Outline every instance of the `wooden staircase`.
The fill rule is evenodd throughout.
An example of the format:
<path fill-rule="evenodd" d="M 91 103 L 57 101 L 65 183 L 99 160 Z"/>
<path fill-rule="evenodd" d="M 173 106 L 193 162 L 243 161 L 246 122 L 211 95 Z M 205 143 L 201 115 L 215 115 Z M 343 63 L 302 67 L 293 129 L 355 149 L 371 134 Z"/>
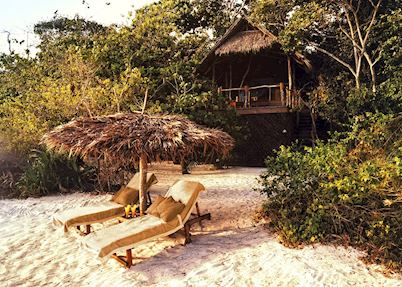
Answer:
<path fill-rule="evenodd" d="M 313 142 L 312 138 L 312 134 L 313 126 L 311 116 L 309 112 L 307 111 L 301 111 L 303 112 L 299 112 L 298 117 L 297 126 L 297 130 L 295 134 L 295 139 L 296 139 L 303 144 L 309 146 L 311 146 Z"/>

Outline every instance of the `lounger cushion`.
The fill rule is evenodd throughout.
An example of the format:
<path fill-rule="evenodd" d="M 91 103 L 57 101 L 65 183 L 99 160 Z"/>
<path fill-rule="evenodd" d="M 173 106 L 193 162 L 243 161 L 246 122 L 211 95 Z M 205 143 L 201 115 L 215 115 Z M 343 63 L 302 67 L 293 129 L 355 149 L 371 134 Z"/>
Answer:
<path fill-rule="evenodd" d="M 146 212 L 148 214 L 152 214 L 153 216 L 156 211 L 157 206 L 165 199 L 163 196 L 158 195 L 156 199 L 154 201 L 149 207 Z"/>
<path fill-rule="evenodd" d="M 185 207 L 183 203 L 175 201 L 171 196 L 167 198 L 159 197 L 157 199 L 159 202 L 155 207 L 150 210 L 148 208 L 147 213 L 161 218 L 162 219 L 166 222 L 167 222 L 175 218 Z"/>
<path fill-rule="evenodd" d="M 94 205 L 81 207 L 72 209 L 68 209 L 54 214 L 53 219 L 54 224 L 64 226 L 64 231 L 67 232 L 69 228 L 74 226 L 81 225 L 91 224 L 96 222 L 100 222 L 111 219 L 118 216 L 122 216 L 124 213 L 124 206 L 117 203 L 110 201 L 102 202 Z"/>
<path fill-rule="evenodd" d="M 82 241 L 82 245 L 97 253 L 100 258 L 106 257 L 116 252 L 122 251 L 131 248 L 140 243 L 155 238 L 155 239 L 165 235 L 166 236 L 177 230 L 180 226 L 179 220 L 175 219 L 168 223 L 164 222 L 161 218 L 147 214 L 147 215 L 134 218 L 125 222 L 107 227 L 96 231 L 86 236 Z"/>
<path fill-rule="evenodd" d="M 183 203 L 175 201 L 172 197 L 168 197 L 170 198 L 165 199 L 162 203 L 158 205 L 157 209 L 159 213 L 159 217 L 165 221 L 166 222 L 168 222 L 174 219 L 185 207 Z"/>
<path fill-rule="evenodd" d="M 191 213 L 191 210 L 195 203 L 197 199 L 200 192 L 205 190 L 204 186 L 198 182 L 180 180 L 173 185 L 169 190 L 165 196 L 171 196 L 174 200 L 179 201 L 187 206 L 181 211 L 180 215 L 183 221 L 187 220 Z"/>
<path fill-rule="evenodd" d="M 138 202 L 139 198 L 139 194 L 138 190 L 131 188 L 127 187 L 123 187 L 122 190 L 117 193 L 115 198 L 112 198 L 113 201 L 122 205 L 126 205 Z"/>
<path fill-rule="evenodd" d="M 136 173 L 130 181 L 128 182 L 127 187 L 128 187 L 139 190 L 140 182 L 140 173 Z M 146 183 L 145 190 L 148 190 L 150 186 L 157 183 L 158 181 L 156 177 L 153 173 L 147 173 Z"/>
<path fill-rule="evenodd" d="M 124 191 L 125 187 L 126 186 L 123 186 L 112 196 L 111 201 L 115 201 L 116 198 Z"/>

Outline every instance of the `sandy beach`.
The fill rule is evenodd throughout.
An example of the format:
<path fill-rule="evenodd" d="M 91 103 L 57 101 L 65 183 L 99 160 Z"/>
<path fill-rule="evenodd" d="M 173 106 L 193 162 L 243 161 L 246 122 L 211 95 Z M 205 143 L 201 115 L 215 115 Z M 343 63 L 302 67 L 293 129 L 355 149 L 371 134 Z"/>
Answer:
<path fill-rule="evenodd" d="M 154 169 L 159 182 L 152 190 L 152 195 L 164 194 L 170 184 L 178 178 L 200 181 L 208 190 L 201 195 L 200 206 L 203 212 L 210 212 L 213 220 L 204 222 L 204 227 L 195 226 L 192 232 L 192 242 L 186 246 L 178 245 L 172 237 L 162 238 L 133 249 L 133 255 L 142 258 L 135 261 L 136 265 L 127 270 L 123 268 L 114 260 L 102 262 L 80 246 L 81 237 L 74 230 L 64 235 L 62 228 L 52 226 L 52 215 L 58 211 L 108 200 L 111 195 L 96 195 L 77 193 L 19 200 L 0 200 L 0 286 L 7 286 L 402 286 L 402 276 L 398 275 L 385 276 L 378 270 L 382 267 L 374 265 L 365 265 L 359 258 L 364 254 L 353 248 L 338 247 L 318 244 L 300 249 L 292 249 L 282 246 L 273 234 L 262 225 L 254 222 L 253 218 L 256 211 L 261 205 L 264 197 L 252 189 L 258 185 L 256 178 L 262 170 L 258 168 L 233 168 L 225 170 L 195 170 L 189 175 L 181 175 L 178 169 Z M 118 222 L 112 220 L 103 224 L 95 224 L 94 228 L 99 229 Z"/>

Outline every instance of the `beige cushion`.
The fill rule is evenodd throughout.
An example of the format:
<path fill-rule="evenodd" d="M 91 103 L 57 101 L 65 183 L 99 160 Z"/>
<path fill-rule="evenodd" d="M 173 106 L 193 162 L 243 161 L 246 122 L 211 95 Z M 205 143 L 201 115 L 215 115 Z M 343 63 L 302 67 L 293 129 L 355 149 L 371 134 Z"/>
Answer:
<path fill-rule="evenodd" d="M 119 191 L 114 194 L 111 200 L 111 201 L 124 205 L 135 203 L 137 203 L 139 199 L 139 184 L 140 174 L 138 173 L 137 172 L 125 187 L 121 187 Z M 147 179 L 145 187 L 145 191 L 147 191 L 151 185 L 152 185 L 158 182 L 157 181 L 156 176 L 152 173 L 147 173 Z"/>
<path fill-rule="evenodd" d="M 162 196 L 158 195 L 156 199 L 154 201 L 149 207 L 146 211 L 147 214 L 152 214 L 153 216 L 156 211 L 157 207 L 165 198 Z"/>
<path fill-rule="evenodd" d="M 164 219 L 163 220 L 163 221 L 168 222 L 174 219 L 179 213 L 183 211 L 183 210 L 186 206 L 183 203 L 175 201 L 172 198 L 173 202 L 169 202 L 169 205 L 164 208 L 164 209 L 160 211 L 160 218 Z"/>
<path fill-rule="evenodd" d="M 112 196 L 111 201 L 114 201 L 115 203 L 115 199 L 124 191 L 125 187 L 126 186 L 123 186 Z"/>
<path fill-rule="evenodd" d="M 139 190 L 140 180 L 140 173 L 136 173 L 130 181 L 128 182 L 127 187 L 128 187 Z M 147 173 L 146 183 L 145 190 L 148 190 L 150 186 L 157 183 L 158 182 L 156 176 L 152 173 Z"/>
<path fill-rule="evenodd" d="M 173 185 L 169 190 L 165 196 L 172 196 L 175 201 L 179 201 L 185 204 L 185 208 L 181 211 L 180 215 L 183 221 L 187 220 L 191 213 L 191 211 L 198 197 L 200 192 L 205 190 L 205 188 L 200 182 L 186 181 L 180 180 Z"/>
<path fill-rule="evenodd" d="M 117 203 L 110 201 L 102 202 L 95 205 L 87 206 L 64 210 L 64 211 L 56 213 L 53 217 L 53 222 L 57 225 L 64 225 L 64 231 L 67 232 L 69 228 L 74 226 L 81 225 L 92 224 L 92 223 L 105 221 L 118 216 L 122 216 L 124 213 L 124 206 Z"/>
<path fill-rule="evenodd" d="M 113 201 L 120 204 L 125 206 L 126 205 L 138 202 L 139 198 L 139 194 L 138 190 L 132 188 L 126 187 L 122 187 L 116 194 L 112 199 L 112 201 Z"/>
<path fill-rule="evenodd" d="M 170 188 L 166 196 L 167 197 L 171 196 L 175 201 L 179 201 L 186 205 L 190 200 L 192 196 L 196 193 L 198 196 L 198 193 L 206 189 L 205 188 L 204 186 L 198 182 L 179 180 L 172 186 Z"/>
<path fill-rule="evenodd" d="M 172 197 L 167 197 L 169 198 L 165 198 L 157 204 L 155 208 L 154 208 L 149 212 L 148 213 L 155 216 L 159 217 L 166 222 L 168 222 L 174 219 L 185 207 L 183 203 L 175 201 Z"/>

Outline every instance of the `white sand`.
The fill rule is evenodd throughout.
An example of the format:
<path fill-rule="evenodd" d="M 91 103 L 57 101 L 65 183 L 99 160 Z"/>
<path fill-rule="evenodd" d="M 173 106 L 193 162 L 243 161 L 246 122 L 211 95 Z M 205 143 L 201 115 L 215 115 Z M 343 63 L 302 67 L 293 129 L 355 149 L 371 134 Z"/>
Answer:
<path fill-rule="evenodd" d="M 102 263 L 85 250 L 79 249 L 80 236 L 75 232 L 71 232 L 65 237 L 61 229 L 53 227 L 51 223 L 52 214 L 57 211 L 106 200 L 111 196 L 107 195 L 97 196 L 79 193 L 24 200 L 0 200 L 0 286 L 209 286 L 402 286 L 402 277 L 398 275 L 386 277 L 376 270 L 381 267 L 373 265 L 367 266 L 358 258 L 364 254 L 352 248 L 326 246 L 319 244 L 301 249 L 290 249 L 281 245 L 272 234 L 262 226 L 255 226 L 252 217 L 256 209 L 261 205 L 262 197 L 252 189 L 261 170 L 253 168 L 237 168 L 223 171 L 197 171 L 182 177 L 199 181 L 205 185 L 208 191 L 202 195 L 200 202 L 201 209 L 212 213 L 212 221 L 205 221 L 203 231 L 197 226 L 193 233 L 193 242 L 185 247 L 176 244 L 173 238 L 163 238 L 134 249 L 132 253 L 144 258 L 136 261 L 136 265 L 127 270 L 113 260 Z M 160 182 L 153 194 L 163 194 L 169 184 L 181 176 L 177 171 L 160 170 L 157 174 Z M 113 220 L 104 225 L 115 224 Z M 98 223 L 95 228 L 103 228 Z"/>

